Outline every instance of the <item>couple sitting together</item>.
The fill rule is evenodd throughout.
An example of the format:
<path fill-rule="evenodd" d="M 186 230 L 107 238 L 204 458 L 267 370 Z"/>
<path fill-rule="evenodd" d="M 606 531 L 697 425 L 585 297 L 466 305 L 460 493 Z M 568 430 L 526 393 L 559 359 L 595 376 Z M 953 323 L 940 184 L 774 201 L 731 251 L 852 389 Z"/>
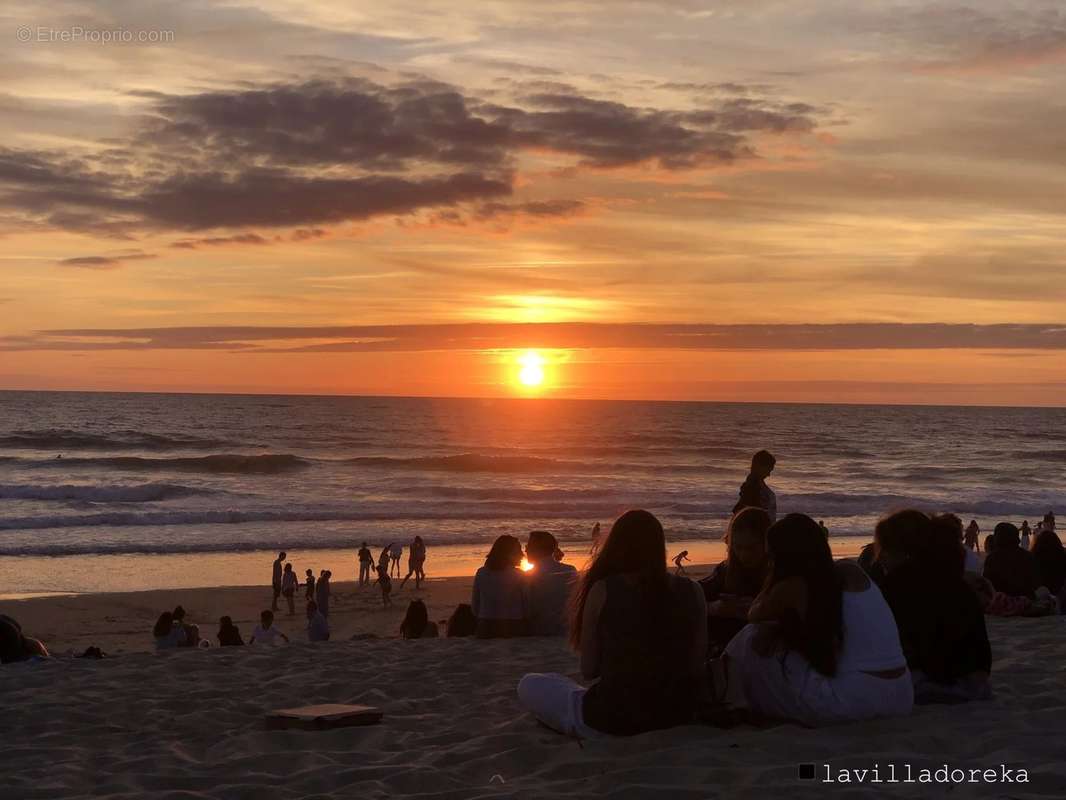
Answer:
<path fill-rule="evenodd" d="M 531 568 L 528 572 L 522 570 L 523 549 L 518 539 L 508 535 L 497 537 L 486 559 L 485 565 L 477 570 L 473 585 L 471 607 L 476 621 L 475 636 L 479 638 L 506 638 L 518 636 L 561 636 L 567 633 L 567 604 L 578 573 L 573 566 L 561 563 L 557 541 L 550 532 L 536 531 L 529 534 L 525 556 Z"/>
<path fill-rule="evenodd" d="M 745 507 L 733 517 L 728 534 L 728 559 L 700 584 L 667 573 L 664 529 L 649 511 L 630 511 L 620 517 L 577 587 L 570 625 L 570 642 L 579 654 L 582 677 L 593 682 L 588 689 L 562 675 L 528 674 L 518 684 L 519 701 L 546 725 L 571 736 L 628 735 L 695 722 L 714 710 L 741 709 L 755 716 L 789 720 L 810 726 L 910 714 L 918 689 L 920 701 L 955 701 L 986 696 L 991 658 L 982 618 L 963 575 L 962 545 L 937 532 L 927 544 L 916 545 L 922 531 L 932 530 L 931 518 L 914 511 L 888 517 L 877 526 L 887 548 L 895 545 L 897 528 L 918 525 L 919 535 L 904 537 L 910 551 L 893 568 L 904 570 L 884 593 L 854 562 L 834 561 L 822 527 L 807 515 L 790 514 L 772 525 L 765 510 Z"/>

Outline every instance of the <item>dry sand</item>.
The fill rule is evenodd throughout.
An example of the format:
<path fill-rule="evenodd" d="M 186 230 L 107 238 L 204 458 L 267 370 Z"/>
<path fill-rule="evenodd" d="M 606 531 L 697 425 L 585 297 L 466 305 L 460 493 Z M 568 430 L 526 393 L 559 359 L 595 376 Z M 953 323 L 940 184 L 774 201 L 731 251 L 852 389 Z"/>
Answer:
<path fill-rule="evenodd" d="M 519 709 L 514 692 L 519 676 L 529 671 L 576 672 L 576 660 L 561 640 L 346 640 L 354 632 L 394 635 L 411 590 L 398 594 L 392 613 L 373 607 L 378 597 L 338 583 L 333 597 L 335 642 L 311 645 L 301 641 L 302 625 L 279 623 L 297 640 L 289 646 L 130 653 L 101 662 L 68 658 L 0 667 L 0 769 L 3 799 L 78 797 L 131 798 L 359 798 L 751 797 L 1066 797 L 1066 617 L 988 620 L 994 653 L 994 702 L 919 708 L 912 717 L 808 731 L 789 724 L 766 729 L 687 727 L 624 739 L 577 741 L 547 732 Z M 0 603 L 0 612 L 12 614 L 59 652 L 95 643 L 112 652 L 150 647 L 149 629 L 158 611 L 181 602 L 194 621 L 207 622 L 229 612 L 247 635 L 267 592 L 245 588 L 56 598 Z M 1025 768 L 1029 784 L 825 784 L 797 780 L 799 762 L 831 763 L 834 769 L 880 767 L 885 779 L 889 763 L 924 768 Z M 322 732 L 264 730 L 263 714 L 272 709 L 324 702 L 372 704 L 385 709 L 385 721 L 378 726 Z M 436 619 L 468 593 L 469 580 L 441 580 L 423 592 Z"/>

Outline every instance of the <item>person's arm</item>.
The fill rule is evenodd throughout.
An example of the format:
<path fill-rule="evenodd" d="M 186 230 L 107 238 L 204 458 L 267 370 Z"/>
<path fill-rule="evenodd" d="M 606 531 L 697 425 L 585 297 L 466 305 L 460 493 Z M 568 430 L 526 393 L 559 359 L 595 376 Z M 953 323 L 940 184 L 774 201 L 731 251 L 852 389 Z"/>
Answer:
<path fill-rule="evenodd" d="M 599 678 L 600 670 L 600 658 L 598 628 L 598 623 L 601 613 L 606 601 L 606 587 L 602 581 L 598 581 L 591 586 L 586 599 L 582 617 L 582 625 L 580 645 L 580 666 L 582 674 L 587 679 Z"/>
<path fill-rule="evenodd" d="M 798 614 L 801 619 L 805 619 L 807 608 L 806 586 L 804 579 L 797 577 L 792 577 L 779 582 L 760 594 L 753 603 L 748 613 L 748 622 L 771 622 L 781 620 L 787 611 L 792 610 Z"/>

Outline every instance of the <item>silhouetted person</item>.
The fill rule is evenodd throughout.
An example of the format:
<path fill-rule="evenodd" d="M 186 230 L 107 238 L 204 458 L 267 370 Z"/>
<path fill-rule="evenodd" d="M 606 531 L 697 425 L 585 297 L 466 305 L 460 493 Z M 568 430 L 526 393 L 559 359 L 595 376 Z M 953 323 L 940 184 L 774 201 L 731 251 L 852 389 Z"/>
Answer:
<path fill-rule="evenodd" d="M 769 516 L 764 509 L 751 507 L 742 510 L 733 516 L 726 533 L 727 557 L 699 582 L 707 603 L 709 652 L 715 656 L 747 623 L 747 613 L 752 603 L 763 587 L 768 573 L 766 535 L 771 523 Z"/>
<path fill-rule="evenodd" d="M 395 572 L 395 576 L 399 578 L 401 571 L 400 562 L 402 557 L 403 549 L 402 544 L 394 543 L 390 545 L 389 551 L 390 565 L 389 573 L 391 578 L 393 572 Z"/>
<path fill-rule="evenodd" d="M 977 549 L 980 535 L 980 528 L 976 520 L 971 520 L 964 533 L 964 546 L 972 551 Z"/>
<path fill-rule="evenodd" d="M 286 552 L 280 552 L 278 556 L 273 563 L 272 576 L 272 586 L 273 590 L 272 611 L 279 611 L 278 605 L 278 601 L 281 595 L 282 587 L 283 566 L 286 556 Z"/>
<path fill-rule="evenodd" d="M 282 582 L 282 593 L 288 606 L 290 616 L 295 614 L 295 593 L 299 582 L 291 563 L 286 563 L 284 567 Z"/>
<path fill-rule="evenodd" d="M 181 625 L 175 624 L 172 612 L 163 612 L 158 619 L 153 629 L 153 633 L 156 649 L 160 650 L 177 648 L 186 644 L 185 633 Z"/>
<path fill-rule="evenodd" d="M 359 586 L 362 587 L 370 583 L 374 560 L 371 552 L 366 542 L 363 542 L 361 547 L 358 552 L 359 570 Z"/>
<path fill-rule="evenodd" d="M 266 610 L 261 612 L 260 623 L 254 630 L 249 642 L 251 644 L 259 643 L 268 645 L 272 645 L 276 644 L 276 639 L 279 637 L 287 643 L 290 641 L 286 635 L 273 625 L 274 619 L 274 615 L 272 611 Z"/>
<path fill-rule="evenodd" d="M 183 646 L 196 647 L 199 643 L 199 627 L 186 622 L 186 610 L 179 604 L 172 613 L 173 624 L 182 630 L 184 638 Z"/>
<path fill-rule="evenodd" d="M 305 601 L 313 601 L 315 597 L 316 580 L 312 569 L 307 569 L 305 575 Z"/>
<path fill-rule="evenodd" d="M 738 502 L 733 509 L 733 514 L 747 507 L 755 507 L 765 509 L 773 522 L 777 519 L 777 505 L 776 496 L 772 489 L 766 484 L 766 480 L 773 471 L 776 464 L 776 459 L 771 453 L 765 450 L 761 450 L 753 455 L 750 472 L 740 489 Z"/>
<path fill-rule="evenodd" d="M 401 590 L 413 573 L 416 581 L 416 590 L 420 589 L 421 581 L 425 579 L 424 566 L 426 555 L 426 549 L 423 541 L 420 536 L 415 536 L 413 541 L 408 550 L 408 572 L 401 583 Z"/>
<path fill-rule="evenodd" d="M 496 539 L 482 567 L 477 570 L 473 584 L 471 606 L 477 620 L 476 637 L 481 638 L 505 638 L 525 635 L 528 629 L 527 586 L 520 567 L 523 556 L 522 546 L 516 537 L 503 535 Z"/>
<path fill-rule="evenodd" d="M 233 622 L 230 616 L 221 616 L 219 623 L 219 629 L 217 635 L 217 639 L 220 647 L 235 646 L 242 646 L 245 644 L 238 628 Z"/>
<path fill-rule="evenodd" d="M 325 617 L 329 618 L 329 610 L 331 591 L 331 572 L 328 570 L 322 570 L 316 585 L 316 593 L 315 600 L 319 612 Z"/>
<path fill-rule="evenodd" d="M 385 566 L 379 564 L 377 571 L 377 578 L 375 585 L 379 585 L 382 598 L 383 608 L 389 608 L 392 604 L 391 600 L 392 582 L 387 563 Z"/>
<path fill-rule="evenodd" d="M 446 628 L 446 635 L 448 638 L 459 637 L 466 637 L 475 636 L 477 621 L 469 604 L 463 603 L 458 605 L 448 620 Z"/>
<path fill-rule="evenodd" d="M 675 575 L 682 575 L 686 574 L 684 569 L 683 562 L 690 561 L 687 550 L 683 550 L 674 557 L 672 561 L 675 567 Z"/>
<path fill-rule="evenodd" d="M 1046 587 L 1051 594 L 1059 596 L 1066 584 L 1066 552 L 1061 541 L 1056 533 L 1051 530 L 1041 530 L 1033 542 L 1031 551 L 1035 564 L 1038 584 Z"/>
<path fill-rule="evenodd" d="M 402 639 L 435 638 L 439 637 L 439 630 L 437 624 L 429 620 L 427 608 L 422 600 L 417 599 L 410 602 L 403 621 L 400 626 L 400 634 Z"/>
<path fill-rule="evenodd" d="M 1039 585 L 1036 570 L 1036 566 L 1032 554 L 1020 548 L 1020 540 L 1018 528 L 1011 523 L 1001 522 L 994 529 L 993 551 L 986 557 L 983 573 L 984 577 L 989 580 L 996 591 L 1012 597 L 1023 597 L 1032 600 Z"/>
<path fill-rule="evenodd" d="M 537 636 L 563 636 L 567 634 L 567 605 L 572 590 L 577 583 L 578 573 L 574 566 L 562 563 L 555 556 L 559 550 L 556 538 L 548 531 L 534 531 L 529 534 L 526 549 L 526 558 L 532 569 L 525 574 L 527 585 L 527 611 L 529 634 Z"/>
<path fill-rule="evenodd" d="M 595 732 L 627 736 L 685 724 L 693 721 L 699 686 L 705 675 L 706 639 L 706 611 L 702 590 L 691 580 L 668 574 L 664 531 L 658 520 L 646 510 L 627 511 L 615 522 L 577 589 L 570 626 L 570 643 L 579 652 L 582 676 L 595 682 L 587 689 L 561 674 L 529 674 L 520 679 L 518 694 L 521 704 L 547 726 L 566 734 L 587 737 Z"/>
<path fill-rule="evenodd" d="M 327 618 L 321 613 L 316 602 L 312 600 L 307 603 L 306 609 L 308 642 L 321 642 L 328 641 L 330 637 L 330 630 Z"/>
<path fill-rule="evenodd" d="M 37 639 L 24 635 L 21 625 L 12 617 L 0 614 L 0 664 L 14 663 L 31 659 L 35 657 L 48 658 L 49 652 L 43 643 Z"/>

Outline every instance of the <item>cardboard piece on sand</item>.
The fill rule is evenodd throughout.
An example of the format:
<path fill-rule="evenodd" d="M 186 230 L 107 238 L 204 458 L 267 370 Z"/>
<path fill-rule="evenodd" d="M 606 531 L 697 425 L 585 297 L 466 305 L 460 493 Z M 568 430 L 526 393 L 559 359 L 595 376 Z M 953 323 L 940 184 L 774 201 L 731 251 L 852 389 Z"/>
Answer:
<path fill-rule="evenodd" d="M 266 717 L 266 727 L 271 730 L 286 729 L 319 730 L 377 724 L 383 719 L 383 712 L 375 707 L 360 705 L 330 704 L 322 704 L 279 710 L 268 713 Z"/>

